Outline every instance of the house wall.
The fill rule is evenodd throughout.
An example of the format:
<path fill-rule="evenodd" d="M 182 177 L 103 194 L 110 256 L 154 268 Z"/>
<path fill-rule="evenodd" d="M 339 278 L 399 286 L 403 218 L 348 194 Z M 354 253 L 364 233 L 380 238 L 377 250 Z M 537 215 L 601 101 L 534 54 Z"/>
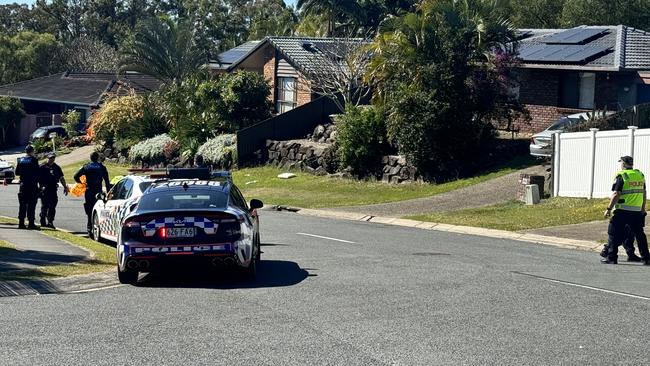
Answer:
<path fill-rule="evenodd" d="M 534 133 L 539 132 L 547 128 L 561 117 L 571 114 L 584 112 L 591 110 L 561 107 L 561 80 L 570 72 L 558 70 L 524 69 L 519 72 L 520 87 L 519 92 L 519 101 L 525 105 L 530 114 L 530 122 L 520 119 L 514 123 L 514 128 L 523 133 Z M 619 98 L 622 85 L 626 85 L 630 82 L 626 76 L 613 73 L 596 73 L 594 104 L 595 108 L 613 110 L 620 107 Z"/>

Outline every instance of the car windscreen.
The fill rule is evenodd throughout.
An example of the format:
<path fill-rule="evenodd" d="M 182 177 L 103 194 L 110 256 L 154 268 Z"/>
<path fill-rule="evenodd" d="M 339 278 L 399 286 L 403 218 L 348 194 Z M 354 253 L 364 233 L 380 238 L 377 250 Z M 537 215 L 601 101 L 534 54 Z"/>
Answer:
<path fill-rule="evenodd" d="M 48 130 L 41 128 L 39 128 L 33 132 L 32 135 L 32 136 L 37 137 L 42 137 L 46 135 L 47 131 Z"/>
<path fill-rule="evenodd" d="M 576 124 L 580 122 L 580 119 L 577 119 L 565 117 L 562 117 L 550 127 L 549 126 L 548 130 L 563 130 L 568 128 L 571 126 Z"/>
<path fill-rule="evenodd" d="M 144 195 L 141 199 L 138 206 L 138 210 L 168 210 L 217 209 L 225 209 L 228 201 L 228 196 L 221 191 L 201 188 L 202 189 L 190 188 L 186 190 L 179 187 L 178 189 L 159 191 L 149 193 Z"/>

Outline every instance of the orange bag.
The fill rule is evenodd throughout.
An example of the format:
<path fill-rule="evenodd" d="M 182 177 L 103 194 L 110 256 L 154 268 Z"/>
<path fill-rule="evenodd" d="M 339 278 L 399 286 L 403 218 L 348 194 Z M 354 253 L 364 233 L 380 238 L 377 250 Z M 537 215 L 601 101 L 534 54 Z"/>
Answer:
<path fill-rule="evenodd" d="M 77 183 L 73 185 L 71 189 L 69 190 L 69 194 L 70 194 L 75 197 L 82 197 L 84 194 L 86 190 L 86 179 L 85 175 L 80 177 L 80 179 L 81 183 Z"/>

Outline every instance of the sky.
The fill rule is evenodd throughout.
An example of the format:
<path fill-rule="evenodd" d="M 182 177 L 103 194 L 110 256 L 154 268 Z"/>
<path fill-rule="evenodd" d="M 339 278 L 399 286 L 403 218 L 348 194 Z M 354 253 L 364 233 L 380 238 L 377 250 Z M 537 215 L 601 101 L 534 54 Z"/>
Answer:
<path fill-rule="evenodd" d="M 35 3 L 35 0 L 0 0 L 0 4 L 8 4 L 17 2 L 18 3 L 24 3 L 31 4 Z M 285 3 L 289 5 L 295 5 L 296 0 L 284 0 Z"/>

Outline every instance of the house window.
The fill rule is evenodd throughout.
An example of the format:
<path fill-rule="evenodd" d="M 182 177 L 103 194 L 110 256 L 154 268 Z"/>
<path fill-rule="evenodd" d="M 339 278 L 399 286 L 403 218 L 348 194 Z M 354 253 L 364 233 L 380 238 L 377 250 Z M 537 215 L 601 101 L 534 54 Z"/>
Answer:
<path fill-rule="evenodd" d="M 571 73 L 565 74 L 561 81 L 560 106 L 570 108 L 591 109 L 594 107 L 595 91 L 595 85 L 596 77 L 595 73 Z"/>
<path fill-rule="evenodd" d="M 283 113 L 288 111 L 296 107 L 297 103 L 296 79 L 292 77 L 279 77 L 277 84 L 277 92 L 276 109 L 278 113 Z"/>

